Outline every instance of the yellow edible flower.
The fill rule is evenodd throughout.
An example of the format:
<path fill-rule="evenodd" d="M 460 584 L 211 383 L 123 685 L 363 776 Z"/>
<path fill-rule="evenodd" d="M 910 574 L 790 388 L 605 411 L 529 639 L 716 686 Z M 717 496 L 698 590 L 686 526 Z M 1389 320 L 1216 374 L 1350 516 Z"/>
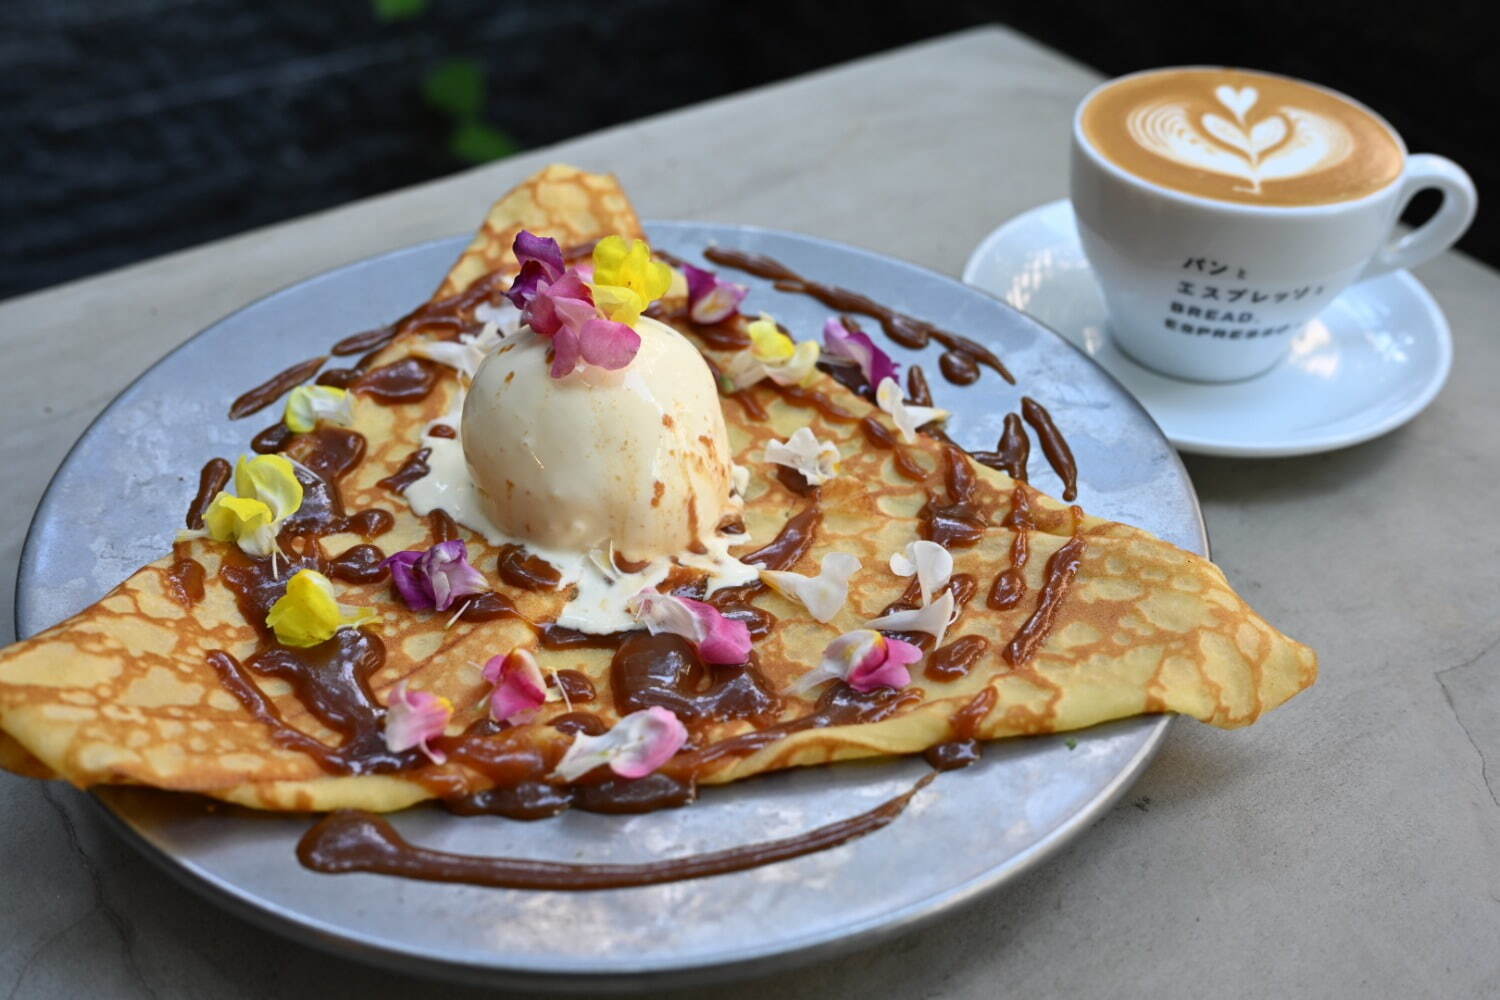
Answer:
<path fill-rule="evenodd" d="M 248 555 L 265 556 L 273 552 L 281 523 L 302 505 L 303 490 L 290 461 L 279 455 L 263 455 L 252 459 L 242 455 L 237 466 L 233 493 L 219 491 L 203 514 L 206 535 L 218 541 L 235 541 Z M 202 537 L 190 531 L 178 537 Z"/>
<path fill-rule="evenodd" d="M 775 320 L 765 313 L 748 325 L 747 332 L 751 340 L 750 350 L 735 357 L 729 364 L 726 374 L 737 388 L 742 388 L 768 377 L 781 385 L 808 385 L 817 377 L 816 364 L 820 356 L 820 345 L 812 341 L 796 342 L 779 328 Z"/>
<path fill-rule="evenodd" d="M 323 419 L 346 427 L 353 422 L 352 397 L 346 390 L 334 387 L 317 385 L 309 386 L 303 385 L 293 389 L 288 399 L 284 414 L 284 420 L 289 429 L 296 433 L 308 433 L 315 429 L 319 420 Z"/>
<path fill-rule="evenodd" d="M 272 510 L 266 503 L 254 498 L 242 498 L 221 491 L 213 500 L 203 514 L 204 525 L 210 537 L 218 541 L 237 541 L 243 538 L 256 538 L 268 528 L 274 519 Z"/>
<path fill-rule="evenodd" d="M 287 646 L 308 647 L 317 645 L 331 638 L 341 628 L 359 626 L 377 618 L 374 608 L 343 605 L 337 601 L 331 580 L 316 571 L 303 569 L 294 574 L 288 583 L 285 594 L 272 605 L 265 622 L 272 628 L 278 641 Z"/>
<path fill-rule="evenodd" d="M 775 320 L 768 314 L 762 313 L 759 318 L 748 325 L 747 331 L 752 343 L 751 350 L 756 359 L 769 363 L 785 362 L 793 357 L 796 345 L 790 337 L 780 330 Z"/>
<path fill-rule="evenodd" d="M 672 285 L 673 273 L 669 266 L 652 258 L 649 245 L 641 240 L 626 241 L 622 236 L 612 235 L 599 240 L 594 249 L 592 290 L 596 306 L 611 320 L 629 325 L 634 323 L 644 309 L 667 292 Z"/>

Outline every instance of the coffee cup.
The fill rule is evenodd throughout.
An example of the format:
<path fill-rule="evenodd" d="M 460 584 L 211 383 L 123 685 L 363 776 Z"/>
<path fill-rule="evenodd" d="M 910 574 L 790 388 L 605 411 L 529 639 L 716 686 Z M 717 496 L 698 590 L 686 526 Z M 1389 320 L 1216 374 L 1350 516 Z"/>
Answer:
<path fill-rule="evenodd" d="M 1439 155 L 1409 155 L 1398 133 L 1372 109 L 1327 88 L 1282 76 L 1229 68 L 1183 67 L 1144 71 L 1107 82 L 1083 98 L 1072 129 L 1071 198 L 1082 246 L 1104 293 L 1114 342 L 1133 359 L 1164 374 L 1201 381 L 1237 381 L 1266 371 L 1284 357 L 1297 333 L 1351 283 L 1420 264 L 1454 244 L 1473 219 L 1477 201 L 1474 185 L 1462 168 Z M 1404 236 L 1398 232 L 1399 215 L 1415 194 L 1428 188 L 1441 192 L 1442 205 L 1428 221 Z"/>

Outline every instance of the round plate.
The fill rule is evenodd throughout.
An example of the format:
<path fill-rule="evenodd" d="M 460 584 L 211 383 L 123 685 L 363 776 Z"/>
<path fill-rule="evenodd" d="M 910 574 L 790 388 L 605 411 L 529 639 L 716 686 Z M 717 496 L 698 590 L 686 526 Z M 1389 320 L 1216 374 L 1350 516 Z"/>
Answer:
<path fill-rule="evenodd" d="M 891 827 L 835 849 L 746 872 L 645 888 L 580 893 L 497 890 L 363 875 L 327 876 L 300 868 L 293 847 L 310 823 L 306 817 L 254 813 L 186 795 L 114 787 L 96 792 L 124 834 L 182 880 L 268 926 L 343 953 L 417 971 L 497 984 L 618 989 L 727 977 L 812 959 L 907 929 L 1005 882 L 1087 828 L 1140 774 L 1163 737 L 1166 717 L 1118 721 L 1080 734 L 1072 751 L 1059 736 L 992 743 L 975 766 L 941 775 Z M 217 323 L 163 359 L 119 396 L 84 434 L 55 476 L 37 512 L 21 562 L 16 619 L 27 636 L 79 610 L 170 545 L 206 458 L 239 453 L 266 418 L 233 424 L 224 417 L 229 399 L 289 364 L 324 350 L 338 337 L 386 322 L 424 300 L 466 242 L 455 237 L 343 267 L 268 297 Z M 1021 389 L 990 374 L 963 391 L 932 379 L 938 403 L 955 411 L 950 430 L 965 446 L 991 447 L 1023 390 L 1043 400 L 1068 436 L 1080 467 L 1080 502 L 1094 513 L 1138 524 L 1201 554 L 1207 545 L 1194 493 L 1177 456 L 1144 411 L 1090 360 L 1040 325 L 983 293 L 910 264 L 806 236 L 739 227 L 660 222 L 647 227 L 654 243 L 692 261 L 712 241 L 771 255 L 808 275 L 870 292 L 885 303 L 986 342 L 1016 371 Z M 789 835 L 864 811 L 906 789 L 927 769 L 920 757 L 796 770 L 706 791 L 693 807 L 632 817 L 572 812 L 536 823 L 453 817 L 436 808 L 414 808 L 393 817 L 398 829 L 417 843 L 455 851 L 553 859 L 625 862 L 660 859 Z M 824 306 L 755 281 L 745 309 L 771 311 L 799 336 L 816 336 L 828 314 Z M 899 360 L 937 370 L 935 353 L 894 350 Z M 1057 479 L 1041 461 L 1030 469 L 1037 486 L 1055 493 Z"/>
<path fill-rule="evenodd" d="M 1351 445 L 1385 434 L 1415 417 L 1439 393 L 1452 364 L 1452 340 L 1445 317 L 1427 290 L 1404 270 L 1350 286 L 1293 340 L 1288 357 L 1264 374 L 1235 383 L 1203 383 L 1170 378 L 1140 365 L 1119 350 L 1109 336 L 1106 307 L 1080 245 L 1070 203 L 1064 199 L 1024 212 L 992 232 L 970 255 L 963 278 L 1052 327 L 1082 349 L 1134 393 L 1177 447 L 1192 453 L 1242 457 L 1271 457 L 1317 453 Z"/>

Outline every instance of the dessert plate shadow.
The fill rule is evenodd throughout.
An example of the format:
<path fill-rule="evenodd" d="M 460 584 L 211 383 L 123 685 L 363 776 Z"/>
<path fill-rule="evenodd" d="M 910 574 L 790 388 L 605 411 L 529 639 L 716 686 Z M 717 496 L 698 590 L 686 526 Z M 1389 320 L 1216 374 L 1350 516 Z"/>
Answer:
<path fill-rule="evenodd" d="M 503 986 L 605 990 L 648 989 L 762 973 L 864 946 L 937 918 L 1018 876 L 1085 830 L 1142 772 L 1167 732 L 1168 718 L 1120 721 L 1076 734 L 1076 748 L 1051 736 L 989 743 L 979 764 L 940 775 L 890 827 L 832 850 L 740 873 L 648 887 L 576 893 L 503 890 L 402 880 L 363 874 L 328 876 L 300 868 L 294 850 L 308 817 L 256 813 L 185 795 L 111 787 L 93 793 L 114 826 L 170 874 L 253 921 L 337 953 L 415 972 Z M 214 324 L 158 362 L 107 406 L 66 457 L 37 510 L 21 560 L 16 608 L 19 633 L 27 637 L 92 603 L 140 565 L 168 549 L 207 458 L 242 453 L 260 423 L 228 421 L 227 402 L 271 372 L 318 353 L 344 335 L 390 321 L 426 298 L 468 239 L 434 241 L 352 264 L 278 292 Z M 954 411 L 949 433 L 964 446 L 991 448 L 1023 392 L 1045 403 L 1067 436 L 1079 462 L 1079 502 L 1092 513 L 1140 525 L 1192 551 L 1206 554 L 1207 542 L 1193 489 L 1172 447 L 1139 404 L 1087 356 L 1028 316 L 953 279 L 883 256 L 806 236 L 744 227 L 662 221 L 646 226 L 653 244 L 695 263 L 710 242 L 770 255 L 810 276 L 870 293 L 883 303 L 984 342 L 1004 358 L 1019 380 L 1011 387 L 990 372 L 962 390 L 937 377 L 937 349 L 890 351 L 902 364 L 923 363 L 939 405 Z M 927 766 L 918 758 L 801 769 L 705 791 L 692 807 L 635 816 L 602 816 L 575 811 L 531 824 L 492 817 L 458 818 L 428 806 L 394 815 L 401 834 L 418 844 L 458 852 L 578 861 L 644 862 L 784 837 L 862 812 L 910 787 Z M 745 311 L 771 311 L 798 337 L 816 337 L 829 311 L 809 298 L 776 292 L 769 283 L 735 274 L 753 286 Z M 1060 483 L 1038 455 L 1031 481 L 1055 495 Z M 233 362 L 244 343 L 259 348 L 254 371 Z"/>

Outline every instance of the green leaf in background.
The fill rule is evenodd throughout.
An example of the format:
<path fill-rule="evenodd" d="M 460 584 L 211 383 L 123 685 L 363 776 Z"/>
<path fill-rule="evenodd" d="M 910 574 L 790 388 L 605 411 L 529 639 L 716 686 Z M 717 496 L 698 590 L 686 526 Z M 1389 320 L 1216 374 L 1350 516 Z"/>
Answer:
<path fill-rule="evenodd" d="M 427 75 L 422 84 L 423 97 L 428 104 L 460 121 L 477 119 L 485 103 L 484 68 L 476 59 L 450 58 L 436 65 Z"/>
<path fill-rule="evenodd" d="M 460 124 L 451 135 L 448 148 L 452 154 L 464 162 L 478 164 L 500 159 L 517 151 L 518 147 L 514 140 L 502 131 L 481 122 L 473 121 Z"/>
<path fill-rule="evenodd" d="M 428 5 L 427 0 L 372 0 L 372 6 L 374 14 L 377 20 L 385 23 L 389 23 L 413 19 L 424 13 Z"/>

